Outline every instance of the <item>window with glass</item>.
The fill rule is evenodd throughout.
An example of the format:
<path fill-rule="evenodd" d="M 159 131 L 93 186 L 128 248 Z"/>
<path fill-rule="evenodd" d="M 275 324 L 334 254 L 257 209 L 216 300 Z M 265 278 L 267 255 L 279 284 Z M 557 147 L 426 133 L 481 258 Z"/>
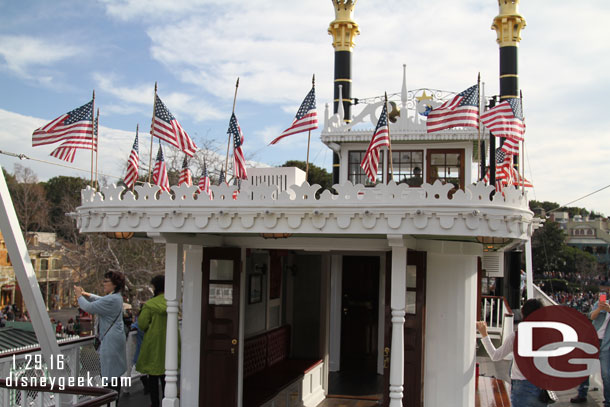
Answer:
<path fill-rule="evenodd" d="M 393 151 L 392 156 L 393 178 L 396 183 L 405 183 L 413 187 L 420 187 L 423 182 L 423 155 L 424 157 L 423 150 L 405 150 L 401 151 Z M 388 162 L 388 175 L 390 172 L 390 167 Z"/>
<path fill-rule="evenodd" d="M 427 150 L 427 182 L 433 184 L 436 180 L 440 180 L 443 184 L 448 183 L 454 184 L 455 189 L 464 188 L 464 149 L 448 149 L 444 150 Z"/>
<path fill-rule="evenodd" d="M 371 186 L 377 183 L 383 182 L 384 155 L 384 151 L 380 151 L 378 170 L 375 183 L 372 183 L 360 165 L 365 155 L 366 151 L 350 151 L 348 154 L 348 180 L 355 184 L 362 184 L 366 186 Z"/>
<path fill-rule="evenodd" d="M 43 270 L 48 270 L 48 260 L 46 259 L 41 259 L 40 264 L 40 269 Z"/>

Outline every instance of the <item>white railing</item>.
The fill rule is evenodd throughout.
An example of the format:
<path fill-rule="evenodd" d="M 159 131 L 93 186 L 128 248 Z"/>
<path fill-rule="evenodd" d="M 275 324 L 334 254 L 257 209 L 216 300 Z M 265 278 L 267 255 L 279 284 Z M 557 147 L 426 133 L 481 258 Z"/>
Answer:
<path fill-rule="evenodd" d="M 512 311 L 504 297 L 490 296 L 482 296 L 481 299 L 482 302 L 481 307 L 482 317 L 488 327 L 488 333 L 491 338 L 501 339 L 514 330 L 514 315 Z"/>
<path fill-rule="evenodd" d="M 83 378 L 80 382 L 76 379 L 71 383 L 66 379 L 63 383 L 67 389 L 68 385 L 87 388 L 91 389 L 91 384 L 95 387 L 100 387 L 102 383 L 99 356 L 93 346 L 93 336 L 79 338 L 75 337 L 58 340 L 62 355 L 55 356 L 53 362 L 62 372 L 66 378 Z M 43 359 L 39 345 L 18 348 L 8 351 L 0 352 L 0 378 L 5 379 L 12 378 L 14 383 L 19 378 L 26 378 L 29 383 L 33 382 L 35 376 L 38 383 L 43 376 L 49 378 L 49 367 Z M 42 390 L 40 392 L 34 389 L 19 389 L 9 385 L 0 389 L 0 407 L 27 406 L 33 406 L 42 407 L 59 405 L 59 396 L 55 393 Z M 136 344 L 136 331 L 131 331 L 127 340 L 127 370 L 124 376 L 130 378 L 130 384 L 138 375 L 133 368 L 132 362 Z M 91 399 L 92 395 L 85 391 L 78 394 L 73 394 L 69 396 L 62 396 L 62 401 L 67 397 L 72 397 L 72 405 Z M 131 392 L 129 386 L 121 386 L 127 393 Z M 58 361 L 62 363 L 61 367 L 57 365 Z"/>
<path fill-rule="evenodd" d="M 534 293 L 533 298 L 539 299 L 543 304 L 544 306 L 559 305 L 554 300 L 545 293 L 543 292 L 539 286 L 535 285 L 533 285 L 534 290 L 533 291 Z"/>

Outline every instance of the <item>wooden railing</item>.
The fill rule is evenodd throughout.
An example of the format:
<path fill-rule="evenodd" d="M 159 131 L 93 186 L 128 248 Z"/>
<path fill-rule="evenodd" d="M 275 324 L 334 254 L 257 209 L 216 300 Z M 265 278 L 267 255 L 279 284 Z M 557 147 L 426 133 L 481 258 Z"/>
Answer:
<path fill-rule="evenodd" d="M 88 396 L 88 399 L 71 405 L 78 407 L 95 407 L 108 405 L 112 407 L 115 407 L 118 396 L 117 392 L 108 388 L 96 387 L 64 386 L 61 388 L 53 387 L 49 384 L 43 386 L 39 385 L 35 386 L 25 385 L 21 385 L 19 382 L 15 381 L 8 386 L 5 379 L 0 379 L 0 388 L 19 390 L 21 395 L 19 404 L 14 404 L 10 402 L 6 404 L 2 403 L 3 406 L 31 406 L 27 396 L 27 392 L 33 392 L 38 394 L 43 393 L 51 393 L 54 395 L 50 399 L 55 406 L 60 406 L 59 397 L 55 397 L 56 394 L 67 394 L 75 396 Z M 43 406 L 42 402 L 43 398 L 39 398 L 40 402 L 37 405 Z"/>

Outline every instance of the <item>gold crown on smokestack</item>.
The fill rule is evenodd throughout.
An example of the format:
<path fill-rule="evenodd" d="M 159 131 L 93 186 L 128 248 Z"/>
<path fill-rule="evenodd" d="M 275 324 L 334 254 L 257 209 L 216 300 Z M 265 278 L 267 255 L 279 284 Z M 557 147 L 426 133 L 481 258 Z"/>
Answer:
<path fill-rule="evenodd" d="M 358 25 L 353 18 L 353 11 L 357 0 L 332 0 L 335 10 L 335 20 L 331 22 L 327 32 L 333 36 L 333 46 L 336 51 L 351 51 L 355 45 L 354 40 L 355 36 L 360 34 Z"/>
<path fill-rule="evenodd" d="M 500 14 L 494 18 L 493 24 L 491 28 L 497 32 L 497 41 L 500 47 L 509 46 L 517 46 L 521 39 L 520 35 L 520 31 L 526 26 L 526 22 L 523 16 L 518 11 L 519 0 L 498 0 Z"/>

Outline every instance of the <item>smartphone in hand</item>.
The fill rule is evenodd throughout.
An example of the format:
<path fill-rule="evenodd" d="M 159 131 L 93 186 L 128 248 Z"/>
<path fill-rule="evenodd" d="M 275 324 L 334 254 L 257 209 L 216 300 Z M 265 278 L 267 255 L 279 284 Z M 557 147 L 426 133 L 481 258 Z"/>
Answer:
<path fill-rule="evenodd" d="M 600 304 L 602 302 L 606 302 L 607 298 L 607 296 L 604 292 L 603 294 L 600 294 L 599 299 Z"/>

